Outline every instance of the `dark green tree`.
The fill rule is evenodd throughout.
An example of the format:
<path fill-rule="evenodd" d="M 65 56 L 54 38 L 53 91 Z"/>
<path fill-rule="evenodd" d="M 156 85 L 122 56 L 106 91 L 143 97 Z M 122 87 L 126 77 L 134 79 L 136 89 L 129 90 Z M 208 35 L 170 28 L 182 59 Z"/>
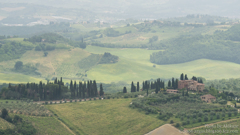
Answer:
<path fill-rule="evenodd" d="M 182 73 L 180 77 L 180 80 L 184 80 L 184 74 Z"/>
<path fill-rule="evenodd" d="M 123 89 L 123 93 L 127 93 L 127 90 L 125 86 Z"/>
<path fill-rule="evenodd" d="M 169 79 L 168 84 L 169 89 L 171 86 L 171 81 Z"/>
<path fill-rule="evenodd" d="M 1 110 L 2 114 L 1 117 L 4 119 L 8 117 L 8 112 L 5 108 Z"/>
<path fill-rule="evenodd" d="M 104 94 L 103 88 L 101 83 L 100 85 L 100 96 L 103 96 Z"/>
<path fill-rule="evenodd" d="M 187 74 L 185 74 L 185 80 L 188 80 Z"/>
<path fill-rule="evenodd" d="M 15 64 L 14 68 L 17 70 L 21 69 L 23 66 L 23 62 L 21 61 L 17 61 Z"/>
<path fill-rule="evenodd" d="M 137 90 L 139 93 L 139 82 L 137 82 Z"/>

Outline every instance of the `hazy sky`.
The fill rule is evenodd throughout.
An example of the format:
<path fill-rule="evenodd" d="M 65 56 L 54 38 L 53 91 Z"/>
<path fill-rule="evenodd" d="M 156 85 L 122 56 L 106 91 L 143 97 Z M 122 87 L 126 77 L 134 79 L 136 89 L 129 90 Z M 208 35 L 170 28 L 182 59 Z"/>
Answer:
<path fill-rule="evenodd" d="M 89 0 L 6 0 L 0 0 L 0 3 L 30 3 L 57 7 L 72 8 L 76 8 L 85 9 L 92 12 L 99 13 L 120 14 L 124 16 L 142 17 L 151 16 L 159 18 L 164 17 L 173 17 L 184 16 L 188 14 L 205 14 L 222 16 L 235 17 L 240 17 L 240 0 L 146 0 Z"/>

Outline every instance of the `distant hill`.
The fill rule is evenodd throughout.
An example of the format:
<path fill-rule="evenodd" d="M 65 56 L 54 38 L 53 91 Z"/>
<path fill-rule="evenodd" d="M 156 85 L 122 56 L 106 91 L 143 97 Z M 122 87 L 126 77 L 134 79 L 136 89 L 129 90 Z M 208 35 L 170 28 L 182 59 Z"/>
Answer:
<path fill-rule="evenodd" d="M 64 1 L 54 0 L 49 1 L 35 0 L 30 1 L 26 0 L 7 0 L 8 3 L 12 2 L 25 3 L 32 3 L 36 4 L 43 5 L 58 7 L 71 8 L 75 8 L 84 9 L 95 13 L 102 14 L 109 16 L 115 16 L 123 18 L 164 18 L 171 17 L 184 16 L 188 14 L 206 14 L 226 16 L 235 17 L 240 16 L 238 8 L 239 8 L 240 2 L 236 0 L 227 0 L 229 1 L 223 0 L 199 0 L 195 1 L 189 0 L 163 0 L 159 1 L 153 0 L 146 1 L 142 0 L 127 0 L 129 1 L 121 0 L 113 0 L 115 1 L 107 0 L 87 0 L 83 1 L 73 0 Z M 3 0 L 0 0 L 3 4 L 7 2 Z"/>

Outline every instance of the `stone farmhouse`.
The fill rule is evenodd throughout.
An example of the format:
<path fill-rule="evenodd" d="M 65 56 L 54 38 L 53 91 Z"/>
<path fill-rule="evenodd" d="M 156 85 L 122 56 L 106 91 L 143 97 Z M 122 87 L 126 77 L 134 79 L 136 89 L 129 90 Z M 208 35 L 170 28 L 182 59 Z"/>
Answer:
<path fill-rule="evenodd" d="M 210 94 L 202 96 L 201 95 L 201 100 L 207 102 L 207 103 L 211 103 L 212 100 L 216 101 L 216 97 L 215 97 Z"/>
<path fill-rule="evenodd" d="M 175 94 L 178 93 L 178 90 L 171 89 L 167 89 L 166 93 L 167 91 L 167 93 L 171 93 Z"/>
<path fill-rule="evenodd" d="M 201 91 L 202 93 L 203 89 L 204 91 L 205 85 L 201 83 L 196 82 L 198 81 L 192 80 L 182 80 L 178 81 L 178 89 L 182 89 L 185 88 L 189 90 L 196 91 Z"/>

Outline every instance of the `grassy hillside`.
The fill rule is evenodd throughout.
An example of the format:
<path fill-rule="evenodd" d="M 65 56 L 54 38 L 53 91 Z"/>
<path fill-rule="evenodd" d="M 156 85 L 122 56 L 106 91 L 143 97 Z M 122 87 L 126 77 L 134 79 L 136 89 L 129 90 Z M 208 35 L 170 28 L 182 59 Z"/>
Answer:
<path fill-rule="evenodd" d="M 190 76 L 201 76 L 206 78 L 210 80 L 214 79 L 231 78 L 236 78 L 240 77 L 235 73 L 240 71 L 240 65 L 235 63 L 202 59 L 190 62 L 180 64 L 164 65 L 157 65 L 155 69 L 152 64 L 149 60 L 150 53 L 155 51 L 154 50 L 136 49 L 114 49 L 97 47 L 91 46 L 87 46 L 86 50 L 93 53 L 98 53 L 100 54 L 105 52 L 109 52 L 114 55 L 119 56 L 119 62 L 114 64 L 98 65 L 91 70 L 87 72 L 89 78 L 94 79 L 98 81 L 111 83 L 109 82 L 124 81 L 128 82 L 135 81 L 141 81 L 147 79 L 156 78 L 161 77 L 159 78 L 179 77 L 179 73 L 186 73 Z"/>
<path fill-rule="evenodd" d="M 189 130 L 192 132 L 191 135 L 206 135 L 215 134 L 211 132 L 208 131 L 212 131 L 215 130 L 215 133 L 220 132 L 221 132 L 221 135 L 230 135 L 228 134 L 235 135 L 239 135 L 240 129 L 239 130 L 240 123 L 240 119 L 236 119 L 238 120 L 235 120 L 227 122 L 223 122 L 207 126 L 206 128 L 204 125 L 204 127 L 197 129 Z M 203 133 L 198 133 L 199 131 Z M 195 132 L 196 134 L 193 133 Z"/>
<path fill-rule="evenodd" d="M 36 128 L 37 132 L 38 135 L 47 135 L 45 134 L 54 135 L 72 135 L 72 134 L 60 121 L 53 117 L 31 117 L 23 115 L 21 115 L 19 116 L 23 118 L 23 120 L 26 120 L 32 123 L 35 128 Z"/>
<path fill-rule="evenodd" d="M 35 82 L 44 81 L 45 83 L 44 78 L 38 78 L 25 75 L 21 74 L 9 73 L 0 73 L 0 83 L 8 83 L 10 82 L 16 84 L 20 83 Z"/>
<path fill-rule="evenodd" d="M 119 135 L 123 135 L 127 134 L 136 135 L 144 134 L 162 125 L 164 123 L 153 116 L 149 115 L 145 115 L 144 113 L 139 112 L 135 109 L 132 109 L 128 107 L 132 99 L 111 99 L 109 100 L 102 100 L 83 102 L 71 103 L 55 105 L 48 105 L 47 107 L 55 113 L 68 124 L 70 128 L 76 133 L 80 134 L 103 135 L 113 135 L 111 134 Z"/>
<path fill-rule="evenodd" d="M 10 128 L 14 128 L 14 125 L 1 118 L 0 119 L 0 129 L 4 130 Z"/>

